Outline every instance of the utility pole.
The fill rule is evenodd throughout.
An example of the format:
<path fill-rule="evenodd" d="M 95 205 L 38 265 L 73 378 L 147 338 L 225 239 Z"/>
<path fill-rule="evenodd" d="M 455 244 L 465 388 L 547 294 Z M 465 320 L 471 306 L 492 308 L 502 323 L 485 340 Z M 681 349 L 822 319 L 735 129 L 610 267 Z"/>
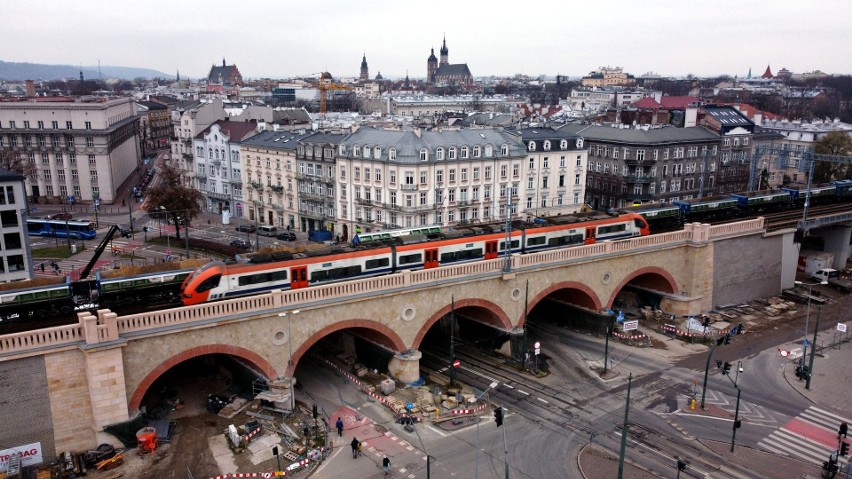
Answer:
<path fill-rule="evenodd" d="M 807 373 L 805 388 L 809 390 L 810 389 L 811 379 L 813 375 L 813 369 L 816 346 L 818 335 L 819 322 L 821 309 L 821 305 L 822 304 L 818 305 L 818 310 L 816 318 L 816 324 L 815 326 L 813 342 L 810 353 L 808 375 Z"/>
<path fill-rule="evenodd" d="M 627 394 L 622 432 L 619 461 L 618 470 L 618 479 L 623 479 L 624 458 L 625 459 L 627 439 L 629 428 L 628 418 L 629 414 L 630 395 L 632 382 L 632 371 L 628 378 L 628 383 Z"/>
<path fill-rule="evenodd" d="M 505 228 L 504 257 L 504 264 L 503 271 L 507 273 L 511 271 L 511 245 L 512 227 L 511 220 L 512 198 L 512 189 L 509 189 L 508 194 L 508 200 L 506 212 L 506 216 L 504 230 Z"/>
<path fill-rule="evenodd" d="M 736 435 L 737 429 L 741 426 L 741 422 L 738 417 L 740 400 L 741 390 L 738 386 L 737 389 L 737 400 L 735 412 L 735 419 L 733 424 L 732 435 L 731 447 L 730 451 L 734 453 Z"/>
<path fill-rule="evenodd" d="M 702 391 L 701 404 L 701 408 L 705 410 L 705 404 L 706 390 L 709 371 L 710 364 L 714 350 L 719 345 L 724 341 L 727 341 L 725 336 L 722 336 L 714 343 L 709 352 L 707 357 L 705 369 L 704 380 Z"/>
<path fill-rule="evenodd" d="M 529 278 L 526 281 L 525 298 L 523 331 L 521 356 L 522 360 L 522 370 L 526 367 L 527 357 L 527 319 L 529 284 Z"/>
<path fill-rule="evenodd" d="M 613 317 L 608 326 L 606 330 L 605 339 L 605 347 L 604 370 L 604 374 L 606 374 L 608 370 L 608 364 L 609 360 L 608 353 L 608 348 L 609 338 L 613 331 L 614 327 L 613 321 L 614 323 L 615 318 Z"/>
<path fill-rule="evenodd" d="M 129 227 L 130 229 L 131 234 L 131 238 L 135 239 L 134 234 L 133 222 L 132 211 L 132 202 L 133 198 L 129 197 L 127 202 L 128 206 Z"/>

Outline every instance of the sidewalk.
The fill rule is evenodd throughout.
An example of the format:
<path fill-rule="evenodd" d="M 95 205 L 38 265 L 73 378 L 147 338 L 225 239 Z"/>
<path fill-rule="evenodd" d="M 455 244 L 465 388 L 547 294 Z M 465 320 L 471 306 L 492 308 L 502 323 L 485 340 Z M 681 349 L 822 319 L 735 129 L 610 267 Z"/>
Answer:
<path fill-rule="evenodd" d="M 826 344 L 824 348 L 818 346 L 814 359 L 810 390 L 805 389 L 805 382 L 798 379 L 795 374 L 796 369 L 799 359 L 793 359 L 784 366 L 784 376 L 787 382 L 800 394 L 818 406 L 832 409 L 836 414 L 847 415 L 852 409 L 852 394 L 850 394 L 852 382 L 852 340 L 852 336 L 848 333 L 841 333 L 834 328 L 821 331 L 818 337 L 818 345 Z M 801 341 L 780 346 L 781 350 L 792 351 L 798 349 L 801 353 Z M 810 348 L 805 359 L 805 364 L 809 364 L 811 352 Z M 848 332 L 851 321 L 845 321 Z M 830 346 L 835 340 L 839 342 L 831 348 Z"/>

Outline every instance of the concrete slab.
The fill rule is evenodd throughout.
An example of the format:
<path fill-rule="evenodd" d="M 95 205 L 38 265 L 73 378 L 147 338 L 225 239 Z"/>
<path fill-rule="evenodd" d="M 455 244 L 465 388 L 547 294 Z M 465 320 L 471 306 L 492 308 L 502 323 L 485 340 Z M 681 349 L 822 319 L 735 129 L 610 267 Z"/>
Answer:
<path fill-rule="evenodd" d="M 237 467 L 233 454 L 228 444 L 227 439 L 224 435 L 221 434 L 208 438 L 208 446 L 213 456 L 218 468 L 219 473 L 225 472 L 236 471 Z"/>

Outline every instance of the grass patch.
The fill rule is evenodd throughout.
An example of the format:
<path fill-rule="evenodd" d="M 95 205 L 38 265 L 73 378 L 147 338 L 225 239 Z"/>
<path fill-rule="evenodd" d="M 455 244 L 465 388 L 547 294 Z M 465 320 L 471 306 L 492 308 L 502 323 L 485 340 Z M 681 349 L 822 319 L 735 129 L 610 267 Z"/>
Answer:
<path fill-rule="evenodd" d="M 35 259 L 44 259 L 67 258 L 73 255 L 67 245 L 61 245 L 63 246 L 58 246 L 34 249 L 32 251 L 32 257 Z M 78 253 L 85 250 L 79 243 L 76 248 Z"/>

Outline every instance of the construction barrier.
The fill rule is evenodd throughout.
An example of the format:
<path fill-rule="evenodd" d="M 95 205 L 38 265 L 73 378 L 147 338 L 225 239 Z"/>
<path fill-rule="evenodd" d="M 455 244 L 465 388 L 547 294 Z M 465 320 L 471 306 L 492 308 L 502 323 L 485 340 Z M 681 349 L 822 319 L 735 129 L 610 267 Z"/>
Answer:
<path fill-rule="evenodd" d="M 250 439 L 256 435 L 261 431 L 261 427 L 257 427 L 257 428 L 245 435 L 241 438 L 243 443 L 247 444 L 250 440 Z"/>
<path fill-rule="evenodd" d="M 664 333 L 665 332 L 673 333 L 677 336 L 681 336 L 693 338 L 694 337 L 706 337 L 713 336 L 718 332 L 714 329 L 709 329 L 706 331 L 698 333 L 692 333 L 694 332 L 680 330 L 674 325 L 667 324 L 663 326 Z M 720 332 L 724 335 L 728 334 L 729 329 L 725 329 Z"/>
<path fill-rule="evenodd" d="M 648 337 L 648 336 L 643 334 L 629 335 L 620 333 L 613 331 L 612 334 L 614 336 L 622 339 L 626 339 L 630 340 L 635 339 L 644 339 Z"/>
<path fill-rule="evenodd" d="M 312 462 L 310 458 L 307 458 L 290 464 L 282 471 L 255 473 L 230 473 L 214 477 L 210 479 L 256 478 L 260 478 L 264 479 L 269 478 L 287 476 L 290 472 L 300 468 L 306 466 Z M 325 450 L 325 448 L 319 448 L 320 456 Z"/>

